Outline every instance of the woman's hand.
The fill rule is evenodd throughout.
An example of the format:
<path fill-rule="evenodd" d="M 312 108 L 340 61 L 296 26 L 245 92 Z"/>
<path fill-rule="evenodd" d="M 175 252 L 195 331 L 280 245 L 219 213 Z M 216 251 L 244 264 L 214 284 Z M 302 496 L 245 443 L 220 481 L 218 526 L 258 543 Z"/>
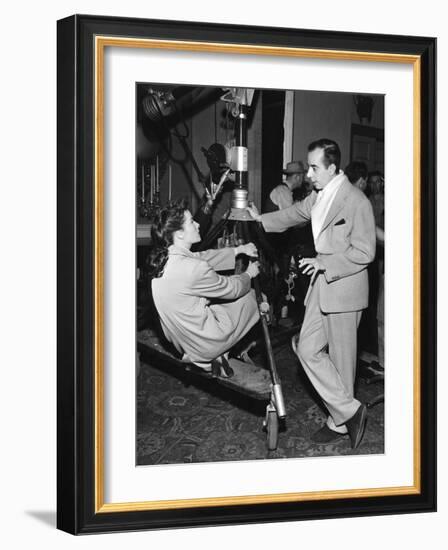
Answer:
<path fill-rule="evenodd" d="M 258 222 L 262 221 L 261 220 L 261 216 L 257 208 L 252 201 L 251 201 L 248 207 L 246 207 L 246 209 L 252 217 L 253 218 Z"/>
<path fill-rule="evenodd" d="M 253 262 L 250 262 L 246 270 L 246 272 L 251 278 L 252 279 L 259 275 L 259 262 L 257 261 Z"/>
<path fill-rule="evenodd" d="M 258 251 L 255 245 L 251 242 L 249 243 L 244 245 L 240 245 L 235 248 L 235 255 L 242 254 L 244 254 L 250 257 L 258 257 Z"/>

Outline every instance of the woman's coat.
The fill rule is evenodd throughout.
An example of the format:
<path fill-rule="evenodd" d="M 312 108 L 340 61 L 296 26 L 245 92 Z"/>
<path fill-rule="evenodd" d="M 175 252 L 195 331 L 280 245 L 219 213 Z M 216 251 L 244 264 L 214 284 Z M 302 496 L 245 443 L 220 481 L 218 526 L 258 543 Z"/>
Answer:
<path fill-rule="evenodd" d="M 227 248 L 202 252 L 192 252 L 184 248 L 172 245 L 168 249 L 169 257 L 161 277 L 153 279 L 152 284 L 153 297 L 166 338 L 191 361 L 208 362 L 223 354 L 242 338 L 259 319 L 259 313 L 254 294 L 251 290 L 251 278 L 246 272 L 238 275 L 222 276 L 216 272 L 233 269 L 235 265 L 235 253 L 233 248 Z"/>

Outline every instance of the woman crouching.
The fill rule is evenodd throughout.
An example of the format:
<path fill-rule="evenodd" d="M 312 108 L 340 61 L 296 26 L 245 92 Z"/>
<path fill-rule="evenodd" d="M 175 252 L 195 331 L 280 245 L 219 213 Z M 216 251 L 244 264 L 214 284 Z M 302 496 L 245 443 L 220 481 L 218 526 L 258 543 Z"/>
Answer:
<path fill-rule="evenodd" d="M 199 224 L 195 222 L 185 202 L 177 202 L 160 211 L 158 222 L 154 230 L 153 241 L 159 241 L 152 254 L 152 294 L 165 336 L 183 356 L 184 360 L 193 362 L 208 370 L 211 364 L 216 370 L 216 362 L 220 363 L 226 375 L 231 376 L 232 372 L 227 362 L 227 352 L 260 320 L 255 295 L 251 288 L 251 279 L 259 274 L 258 262 L 251 262 L 244 273 L 227 276 L 220 275 L 216 272 L 235 268 L 235 259 L 238 254 L 245 254 L 251 257 L 257 256 L 257 249 L 253 243 L 236 247 L 196 252 L 191 252 L 192 245 L 200 241 Z"/>

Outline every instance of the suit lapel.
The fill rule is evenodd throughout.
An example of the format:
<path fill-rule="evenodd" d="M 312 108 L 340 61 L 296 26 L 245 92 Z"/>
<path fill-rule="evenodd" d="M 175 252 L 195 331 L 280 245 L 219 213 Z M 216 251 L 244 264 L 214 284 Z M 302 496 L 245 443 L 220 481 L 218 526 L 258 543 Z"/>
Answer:
<path fill-rule="evenodd" d="M 321 230 L 319 235 L 323 234 L 322 233 L 334 219 L 343 207 L 345 203 L 347 197 L 351 189 L 351 184 L 346 177 L 341 186 L 337 192 L 332 204 L 328 212 Z"/>

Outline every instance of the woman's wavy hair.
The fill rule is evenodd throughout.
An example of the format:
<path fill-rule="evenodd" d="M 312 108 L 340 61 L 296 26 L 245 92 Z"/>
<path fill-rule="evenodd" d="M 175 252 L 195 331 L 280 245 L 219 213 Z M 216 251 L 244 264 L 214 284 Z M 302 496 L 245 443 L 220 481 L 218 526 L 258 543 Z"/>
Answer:
<path fill-rule="evenodd" d="M 185 211 L 188 210 L 188 204 L 186 200 L 182 199 L 177 201 L 171 202 L 158 213 L 151 228 L 151 248 L 146 261 L 147 272 L 149 279 L 159 277 L 163 274 L 164 268 L 168 259 L 168 247 L 173 244 L 173 238 L 175 232 L 182 229 L 185 219 Z"/>

